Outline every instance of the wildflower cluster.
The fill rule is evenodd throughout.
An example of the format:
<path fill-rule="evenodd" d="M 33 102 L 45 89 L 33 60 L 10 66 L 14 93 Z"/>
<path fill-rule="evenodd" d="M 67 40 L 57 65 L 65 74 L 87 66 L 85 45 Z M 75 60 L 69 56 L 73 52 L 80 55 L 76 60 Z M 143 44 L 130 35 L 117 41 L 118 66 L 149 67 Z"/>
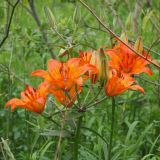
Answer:
<path fill-rule="evenodd" d="M 96 51 L 79 51 L 79 57 L 71 58 L 65 62 L 62 62 L 52 59 L 48 61 L 48 70 L 37 70 L 31 73 L 32 77 L 33 76 L 41 77 L 44 81 L 39 85 L 37 89 L 27 85 L 26 90 L 21 92 L 21 99 L 15 98 L 10 100 L 6 103 L 6 107 L 11 106 L 12 111 L 16 107 L 25 108 L 33 112 L 39 113 L 43 112 L 47 97 L 48 94 L 51 94 L 64 106 L 70 109 L 77 99 L 77 95 L 81 93 L 83 87 L 85 82 L 89 79 L 92 84 L 99 83 L 104 89 L 106 96 L 112 97 L 121 94 L 129 89 L 133 90 L 137 90 L 144 93 L 144 89 L 136 83 L 134 76 L 138 74 L 145 73 L 152 76 L 152 71 L 148 66 L 149 62 L 137 55 L 121 42 L 117 42 L 117 44 L 111 49 L 103 47 Z M 142 55 L 146 57 L 146 59 L 152 60 L 151 56 L 143 49 L 141 37 L 137 40 L 134 46 L 128 43 L 127 37 L 124 41 L 137 52 Z"/>

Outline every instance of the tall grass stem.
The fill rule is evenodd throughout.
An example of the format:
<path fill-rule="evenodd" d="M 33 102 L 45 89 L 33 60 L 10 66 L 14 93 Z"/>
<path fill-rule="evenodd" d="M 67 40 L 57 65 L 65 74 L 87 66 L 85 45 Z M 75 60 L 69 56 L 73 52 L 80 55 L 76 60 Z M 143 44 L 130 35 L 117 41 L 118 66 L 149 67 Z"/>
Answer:
<path fill-rule="evenodd" d="M 74 160 L 78 160 L 78 152 L 80 140 L 80 130 L 82 122 L 83 116 L 80 116 L 78 120 L 77 127 L 75 135 L 74 144 L 74 149 L 73 158 Z"/>
<path fill-rule="evenodd" d="M 111 154 L 112 148 L 113 138 L 114 128 L 115 114 L 115 99 L 116 98 L 112 97 L 112 109 L 111 122 L 111 128 L 110 135 L 109 148 L 108 156 L 108 160 L 111 160 Z"/>

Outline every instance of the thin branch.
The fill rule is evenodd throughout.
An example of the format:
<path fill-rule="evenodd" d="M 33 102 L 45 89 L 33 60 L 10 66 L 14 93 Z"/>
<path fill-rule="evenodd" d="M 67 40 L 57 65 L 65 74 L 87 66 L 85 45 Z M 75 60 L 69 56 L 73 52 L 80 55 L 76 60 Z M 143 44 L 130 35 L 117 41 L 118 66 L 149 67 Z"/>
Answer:
<path fill-rule="evenodd" d="M 102 29 L 90 26 L 84 21 L 84 27 L 85 27 L 98 31 L 106 33 L 107 31 Z M 160 55 L 160 53 L 159 53 L 156 51 L 152 49 L 150 49 L 150 48 L 143 45 L 143 47 L 151 52 L 152 52 L 158 55 L 159 57 Z M 134 43 L 136 42 L 130 39 L 127 40 L 133 44 Z M 119 35 L 118 34 L 118 36 L 119 36 Z M 82 45 L 83 45 L 83 44 L 82 43 Z"/>
<path fill-rule="evenodd" d="M 151 19 L 153 18 L 149 18 L 150 22 L 151 22 L 158 33 L 159 35 L 160 33 L 160 32 L 159 25 L 158 27 L 156 23 L 153 23 L 155 22 Z"/>
<path fill-rule="evenodd" d="M 156 83 L 145 78 L 141 77 L 137 75 L 134 77 L 136 77 L 140 79 L 145 81 L 146 82 L 156 86 L 160 86 L 160 84 L 158 83 Z"/>
<path fill-rule="evenodd" d="M 42 114 L 41 116 L 50 121 L 57 125 L 59 128 L 60 126 L 58 125 L 60 124 L 51 118 L 53 117 L 47 116 L 46 116 Z"/>
<path fill-rule="evenodd" d="M 3 39 L 1 40 L 0 45 L 0 49 L 8 37 L 9 35 L 11 25 L 13 17 L 15 10 L 15 9 L 20 1 L 21 0 L 17 0 L 15 4 L 13 5 L 10 18 L 9 19 L 8 26 L 7 24 L 5 35 Z"/>
<path fill-rule="evenodd" d="M 41 22 L 36 11 L 35 4 L 34 5 L 34 0 L 29 0 L 29 2 L 28 0 L 29 4 L 33 18 L 34 18 L 38 26 L 41 27 Z"/>
<path fill-rule="evenodd" d="M 151 45 L 150 47 L 149 47 L 147 52 L 149 53 L 153 47 L 159 44 L 160 42 L 160 37 L 158 37 Z"/>
<path fill-rule="evenodd" d="M 92 107 L 97 105 L 98 104 L 102 102 L 108 98 L 106 95 L 105 97 L 104 97 L 98 101 L 94 102 L 96 103 L 89 104 L 91 105 L 85 106 L 85 108 L 86 110 Z"/>
<path fill-rule="evenodd" d="M 152 62 L 152 60 L 146 58 L 148 57 L 145 57 L 141 54 L 140 54 L 137 52 L 131 47 L 126 43 L 119 38 L 113 31 L 106 26 L 106 25 L 96 14 L 86 3 L 81 0 L 79 0 L 82 5 L 88 9 L 91 13 L 97 20 L 109 33 L 115 37 L 117 37 L 115 38 L 127 47 L 132 51 L 139 56 L 152 64 L 156 67 L 160 69 L 160 65 L 158 64 L 154 64 L 156 63 Z"/>
<path fill-rule="evenodd" d="M 157 55 L 160 56 L 160 53 L 159 53 L 156 51 L 150 48 L 153 48 L 151 47 L 143 46 L 144 48 L 150 52 L 152 52 Z M 136 42 L 134 41 L 129 39 L 129 42 L 133 43 L 132 44 Z"/>
<path fill-rule="evenodd" d="M 125 31 L 125 27 L 123 23 L 116 10 L 113 8 L 112 4 L 113 3 L 108 0 L 105 0 L 105 2 L 106 2 L 108 7 L 112 13 L 115 18 L 116 16 L 117 22 L 122 29 L 123 30 Z"/>

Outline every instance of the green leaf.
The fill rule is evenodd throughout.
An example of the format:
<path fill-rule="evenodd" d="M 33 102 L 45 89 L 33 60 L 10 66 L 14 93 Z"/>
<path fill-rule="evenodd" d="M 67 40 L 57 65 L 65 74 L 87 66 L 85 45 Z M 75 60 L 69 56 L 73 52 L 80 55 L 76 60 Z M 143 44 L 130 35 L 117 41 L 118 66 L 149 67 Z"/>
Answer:
<path fill-rule="evenodd" d="M 12 153 L 8 144 L 7 141 L 2 138 L 1 138 L 3 145 L 3 147 L 5 151 L 9 158 L 9 160 L 15 160 L 13 153 Z"/>
<path fill-rule="evenodd" d="M 147 24 L 153 13 L 153 11 L 151 11 L 146 14 L 148 15 L 145 15 L 144 19 L 143 17 L 142 25 L 142 29 L 144 32 L 145 28 L 146 30 Z"/>
<path fill-rule="evenodd" d="M 47 143 L 47 146 L 46 144 L 42 150 L 41 149 L 40 158 L 38 159 L 43 160 L 44 155 L 48 149 L 54 142 L 50 141 L 52 142 Z"/>
<path fill-rule="evenodd" d="M 59 130 L 47 130 L 47 131 L 40 133 L 40 135 L 47 136 L 57 136 L 60 137 L 58 136 L 66 137 L 70 137 L 71 136 L 70 133 L 64 130 L 63 131 Z"/>
<path fill-rule="evenodd" d="M 125 144 L 129 143 L 130 138 L 133 133 L 133 131 L 139 122 L 138 121 L 134 121 L 129 127 L 129 129 L 125 140 Z"/>

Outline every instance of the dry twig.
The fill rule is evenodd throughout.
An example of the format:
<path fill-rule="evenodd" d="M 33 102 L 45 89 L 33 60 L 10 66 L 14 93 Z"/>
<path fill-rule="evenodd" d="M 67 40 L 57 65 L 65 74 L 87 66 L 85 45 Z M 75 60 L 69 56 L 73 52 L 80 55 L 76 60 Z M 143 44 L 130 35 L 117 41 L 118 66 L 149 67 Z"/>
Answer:
<path fill-rule="evenodd" d="M 9 22 L 7 22 L 6 31 L 4 36 L 0 43 L 0 49 L 8 37 L 9 35 L 11 25 L 14 13 L 17 6 L 20 1 L 21 0 L 17 0 L 15 4 L 14 5 L 8 4 L 12 6 L 12 9 L 11 14 L 9 20 Z"/>
<path fill-rule="evenodd" d="M 151 60 L 146 57 L 145 57 L 141 54 L 140 54 L 137 52 L 125 42 L 120 39 L 116 34 L 117 33 L 114 33 L 111 29 L 106 26 L 106 25 L 96 14 L 83 0 L 79 0 L 82 5 L 86 7 L 97 20 L 105 29 L 119 41 L 122 43 L 132 51 L 139 56 L 152 64 L 159 69 L 160 69 L 160 65 L 153 62 L 151 61 L 153 60 Z"/>

